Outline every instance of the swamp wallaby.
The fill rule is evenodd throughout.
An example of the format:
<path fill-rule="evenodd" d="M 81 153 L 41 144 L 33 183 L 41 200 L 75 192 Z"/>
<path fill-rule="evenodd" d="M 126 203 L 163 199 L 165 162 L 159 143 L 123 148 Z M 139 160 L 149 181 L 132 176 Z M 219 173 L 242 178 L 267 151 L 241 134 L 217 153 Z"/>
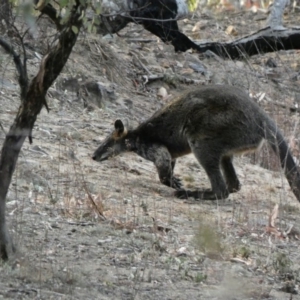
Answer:
<path fill-rule="evenodd" d="M 264 140 L 268 141 L 274 151 L 278 154 L 287 179 L 296 198 L 300 201 L 300 175 L 284 137 L 274 122 L 266 114 L 245 92 L 238 88 L 225 85 L 200 86 L 184 92 L 136 128 L 132 129 L 125 126 L 121 120 L 115 120 L 115 130 L 106 138 L 93 155 L 93 160 L 102 161 L 126 151 L 132 151 L 155 164 L 161 183 L 176 189 L 175 195 L 180 198 L 191 197 L 206 200 L 225 199 L 231 193 L 240 190 L 240 184 L 232 163 L 233 155 L 252 151 L 258 148 Z M 208 174 L 211 185 L 211 190 L 185 190 L 181 188 L 180 180 L 172 175 L 176 158 L 192 152 Z"/>

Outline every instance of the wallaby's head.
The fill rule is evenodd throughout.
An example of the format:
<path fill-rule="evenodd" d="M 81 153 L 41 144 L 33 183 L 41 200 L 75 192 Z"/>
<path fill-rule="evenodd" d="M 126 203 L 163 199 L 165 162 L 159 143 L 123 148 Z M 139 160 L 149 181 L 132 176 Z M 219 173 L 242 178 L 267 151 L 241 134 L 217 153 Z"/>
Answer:
<path fill-rule="evenodd" d="M 114 126 L 115 127 L 112 133 L 107 136 L 106 138 L 94 153 L 92 157 L 94 161 L 95 160 L 100 162 L 108 159 L 114 156 L 116 156 L 123 152 L 130 150 L 130 146 L 126 138 L 128 134 L 128 131 L 121 120 L 116 120 Z"/>

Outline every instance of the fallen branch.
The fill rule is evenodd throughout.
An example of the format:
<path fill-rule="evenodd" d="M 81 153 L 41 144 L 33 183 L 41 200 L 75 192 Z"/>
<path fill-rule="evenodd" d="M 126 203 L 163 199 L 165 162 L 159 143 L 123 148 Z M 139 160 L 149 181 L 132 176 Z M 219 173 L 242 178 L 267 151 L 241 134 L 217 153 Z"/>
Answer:
<path fill-rule="evenodd" d="M 300 112 L 300 108 L 295 105 L 296 106 L 289 106 L 283 103 L 269 98 L 270 97 L 265 97 L 268 102 L 274 104 L 274 105 L 285 109 L 289 109 L 291 113 L 292 112 L 298 112 L 298 113 Z"/>
<path fill-rule="evenodd" d="M 156 42 L 156 39 L 151 39 L 135 38 L 127 38 L 126 40 L 127 42 L 140 43 L 149 43 Z M 125 37 L 124 35 L 123 37 Z"/>
<path fill-rule="evenodd" d="M 171 81 L 176 81 L 176 80 L 185 84 L 203 84 L 206 82 L 203 80 L 197 80 L 189 78 L 179 75 L 174 75 L 174 76 L 167 74 L 152 75 L 154 74 L 150 75 L 143 75 L 142 77 L 144 80 L 143 84 L 145 85 L 150 82 L 157 81 L 155 80 L 160 80 L 164 81 L 168 83 Z"/>
<path fill-rule="evenodd" d="M 151 76 L 152 76 L 152 74 L 146 66 L 142 63 L 137 54 L 138 53 L 136 53 L 132 50 L 131 49 L 130 54 L 132 54 L 134 56 L 142 68 Z"/>
<path fill-rule="evenodd" d="M 277 29 L 272 29 L 271 27 L 267 27 L 262 29 L 257 32 L 242 38 L 238 39 L 234 41 L 225 43 L 213 42 L 200 43 L 199 46 L 201 48 L 201 52 L 211 51 L 221 57 L 225 59 L 243 59 L 254 55 L 283 50 L 291 50 L 300 49 L 300 27 Z"/>

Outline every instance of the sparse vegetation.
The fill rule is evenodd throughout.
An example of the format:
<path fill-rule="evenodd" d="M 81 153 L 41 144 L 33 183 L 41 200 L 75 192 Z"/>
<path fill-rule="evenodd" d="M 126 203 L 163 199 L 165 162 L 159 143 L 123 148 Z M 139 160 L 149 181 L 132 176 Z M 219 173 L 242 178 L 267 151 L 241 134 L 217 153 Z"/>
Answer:
<path fill-rule="evenodd" d="M 238 249 L 234 249 L 233 253 L 233 257 L 239 257 L 247 259 L 249 258 L 251 254 L 251 250 L 247 247 L 246 246 L 242 246 L 242 247 Z"/>
<path fill-rule="evenodd" d="M 207 278 L 207 275 L 200 273 L 198 273 L 195 278 L 195 282 L 198 283 L 204 282 Z"/>
<path fill-rule="evenodd" d="M 194 183 L 195 182 L 195 178 L 191 175 L 185 175 L 184 177 L 183 175 L 183 179 L 187 182 L 190 183 Z"/>
<path fill-rule="evenodd" d="M 273 263 L 272 263 L 274 270 L 278 273 L 282 275 L 282 274 L 291 273 L 291 268 L 292 262 L 288 256 L 284 253 L 280 252 L 277 252 L 273 257 Z"/>
<path fill-rule="evenodd" d="M 298 53 L 291 51 L 258 56 L 235 62 L 189 52 L 174 54 L 173 47 L 162 43 L 133 23 L 117 36 L 100 36 L 82 32 L 61 77 L 88 80 L 99 83 L 103 92 L 104 107 L 85 107 L 73 87 L 61 88 L 60 77 L 50 89 L 48 95 L 49 114 L 43 109 L 33 130 L 33 146 L 25 141 L 8 195 L 7 214 L 10 230 L 19 250 L 17 259 L 6 263 L 0 262 L 0 298 L 9 299 L 183 299 L 197 300 L 226 299 L 288 299 L 294 297 L 300 279 L 299 254 L 300 222 L 299 207 L 282 173 L 278 172 L 276 162 L 264 152 L 260 160 L 252 164 L 248 155 L 236 159 L 235 163 L 242 186 L 241 192 L 232 194 L 228 201 L 181 201 L 173 197 L 173 190 L 161 185 L 152 164 L 129 154 L 112 159 L 101 165 L 91 161 L 91 154 L 110 129 L 115 119 L 125 116 L 137 122 L 145 119 L 170 99 L 156 99 L 156 91 L 163 85 L 169 95 L 174 95 L 200 81 L 204 83 L 228 83 L 246 89 L 278 124 L 288 138 L 295 157 L 299 159 L 299 110 L 291 112 L 300 94 L 298 77 L 300 62 Z M 216 27 L 214 17 L 196 11 L 193 19 L 179 21 L 184 33 L 202 40 L 232 40 L 231 36 L 224 33 L 227 27 L 232 24 L 241 36 L 262 27 L 265 13 L 245 11 L 234 14 L 222 12 Z M 4 139 L 19 105 L 19 91 L 13 63 L 0 49 L 0 145 Z M 35 38 L 27 37 L 28 72 L 34 75 L 48 44 L 54 36 L 54 26 L 43 16 L 39 21 L 38 30 L 47 29 Z M 186 187 L 209 187 L 208 179 L 193 157 L 188 156 L 178 160 L 175 171 L 183 180 Z M 269 218 L 275 204 L 279 204 L 277 222 L 270 228 Z M 298 13 L 290 13 L 285 17 L 298 24 Z M 269 57 L 276 61 L 277 68 L 265 66 Z M 198 66 L 207 70 L 204 76 L 196 70 Z M 152 81 L 150 73 L 163 78 Z M 192 81 L 172 80 L 178 76 Z M 93 197 L 96 207 L 92 204 L 87 192 Z M 17 46 L 18 41 L 13 38 L 12 43 Z M 99 216 L 98 208 L 106 218 Z"/>
<path fill-rule="evenodd" d="M 210 222 L 206 219 L 202 220 L 200 220 L 199 225 L 195 232 L 195 238 L 196 248 L 203 252 L 209 257 L 217 257 L 221 258 L 222 254 L 223 253 L 225 249 L 225 245 L 223 244 L 221 235 L 218 232 L 216 227 Z"/>

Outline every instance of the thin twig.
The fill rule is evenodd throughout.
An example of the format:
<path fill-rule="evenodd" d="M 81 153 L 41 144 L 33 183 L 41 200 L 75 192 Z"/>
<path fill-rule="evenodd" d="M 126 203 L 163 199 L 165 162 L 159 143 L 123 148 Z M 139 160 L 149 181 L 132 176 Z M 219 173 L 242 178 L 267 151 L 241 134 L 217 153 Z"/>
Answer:
<path fill-rule="evenodd" d="M 106 218 L 103 214 L 103 213 L 99 208 L 97 204 L 95 202 L 93 198 L 86 185 L 86 183 L 84 177 L 83 172 L 76 172 L 76 165 L 74 162 L 73 166 L 75 170 L 75 174 L 81 174 L 82 178 L 82 185 L 84 189 L 87 194 L 89 199 L 92 204 L 92 205 L 97 212 L 101 219 L 104 221 L 106 220 Z"/>
<path fill-rule="evenodd" d="M 129 12 L 130 14 L 130 11 L 123 11 L 121 12 L 109 14 L 100 14 L 101 16 L 106 17 L 113 17 L 120 16 L 126 18 L 132 19 L 133 21 L 136 20 L 156 21 L 157 22 L 167 22 L 180 20 L 185 18 L 183 17 L 177 17 L 169 19 L 157 19 L 153 18 L 135 17 L 134 15 L 134 17 L 128 14 L 124 14 L 124 12 Z"/>
<path fill-rule="evenodd" d="M 4 128 L 1 122 L 0 121 L 0 126 L 6 137 L 7 133 Z"/>
<path fill-rule="evenodd" d="M 102 219 L 102 220 L 106 220 L 106 218 L 98 207 L 89 191 L 87 188 L 85 183 L 84 182 L 83 187 L 87 194 L 89 199 L 91 202 L 94 208 L 95 208 L 99 215 Z"/>
<path fill-rule="evenodd" d="M 266 97 L 266 100 L 271 103 L 275 105 L 285 109 L 289 109 L 291 113 L 292 112 L 298 112 L 298 113 L 300 112 L 300 108 L 296 107 L 298 106 L 291 107 L 293 106 L 289 106 L 281 102 L 271 99 L 268 97 Z"/>
<path fill-rule="evenodd" d="M 127 40 L 127 42 L 142 43 L 151 43 L 156 41 L 155 39 L 151 39 L 135 38 L 127 38 L 126 42 Z M 121 36 L 124 37 L 126 36 Z"/>
<path fill-rule="evenodd" d="M 204 84 L 204 81 L 200 80 L 191 79 L 183 76 L 175 75 L 177 80 L 183 83 L 190 84 Z M 141 77 L 145 80 L 144 84 L 146 84 L 149 82 L 151 82 L 157 80 L 165 80 L 165 77 L 167 77 L 163 74 L 153 75 L 153 74 L 149 76 L 148 75 L 144 75 Z"/>
<path fill-rule="evenodd" d="M 142 68 L 151 76 L 153 76 L 153 74 L 149 70 L 141 61 L 136 53 L 132 50 L 130 52 L 137 60 Z"/>
<path fill-rule="evenodd" d="M 18 29 L 17 28 L 13 23 L 12 26 L 20 41 L 22 47 L 23 55 L 23 64 L 24 72 L 28 78 L 27 73 L 27 61 L 26 50 L 24 44 L 24 38 L 27 33 L 28 33 L 29 29 L 25 30 L 24 34 L 21 36 Z M 27 86 L 23 88 L 26 90 L 24 91 L 26 94 L 28 87 L 28 79 L 27 82 Z M 22 100 L 25 98 L 21 98 Z"/>

